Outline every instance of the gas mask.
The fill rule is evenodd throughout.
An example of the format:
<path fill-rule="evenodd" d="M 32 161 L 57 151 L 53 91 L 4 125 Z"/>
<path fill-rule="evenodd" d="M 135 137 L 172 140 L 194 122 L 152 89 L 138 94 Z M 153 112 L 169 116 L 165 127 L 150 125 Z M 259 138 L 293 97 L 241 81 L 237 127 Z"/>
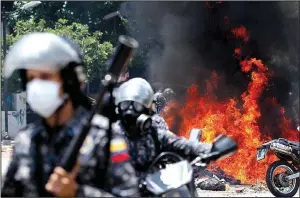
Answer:
<path fill-rule="evenodd" d="M 69 96 L 65 95 L 61 98 L 59 95 L 60 84 L 56 82 L 52 81 L 36 79 L 33 80 L 27 83 L 26 87 L 27 95 L 27 101 L 33 111 L 37 112 L 42 117 L 46 118 L 50 116 L 63 104 L 65 100 L 65 99 Z"/>
<path fill-rule="evenodd" d="M 152 125 L 152 121 L 151 117 L 145 114 L 145 108 L 142 104 L 132 101 L 122 101 L 118 106 L 118 110 L 121 117 L 121 120 L 127 132 L 127 135 L 131 137 L 136 137 L 143 136 L 148 130 L 151 126 Z"/>
<path fill-rule="evenodd" d="M 152 124 L 152 120 L 151 117 L 145 114 L 141 114 L 138 118 L 137 117 L 136 124 L 139 129 L 141 133 L 141 135 L 143 135 L 150 129 Z"/>

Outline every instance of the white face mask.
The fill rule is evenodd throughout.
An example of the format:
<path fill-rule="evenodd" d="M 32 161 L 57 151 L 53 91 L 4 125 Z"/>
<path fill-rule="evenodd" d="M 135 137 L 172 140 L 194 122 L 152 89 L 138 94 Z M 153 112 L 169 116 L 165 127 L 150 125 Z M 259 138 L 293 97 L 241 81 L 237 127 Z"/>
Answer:
<path fill-rule="evenodd" d="M 42 117 L 46 118 L 50 116 L 63 104 L 64 100 L 67 97 L 61 97 L 59 96 L 60 84 L 56 82 L 52 81 L 36 79 L 33 80 L 27 83 L 26 87 L 27 93 L 27 101 L 33 111 L 37 112 Z"/>

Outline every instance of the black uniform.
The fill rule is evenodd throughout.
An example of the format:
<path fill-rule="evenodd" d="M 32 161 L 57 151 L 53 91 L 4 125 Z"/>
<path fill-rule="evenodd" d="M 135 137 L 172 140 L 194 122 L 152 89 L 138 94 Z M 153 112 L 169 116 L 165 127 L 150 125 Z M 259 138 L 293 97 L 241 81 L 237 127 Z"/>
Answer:
<path fill-rule="evenodd" d="M 5 177 L 2 192 L 2 196 L 20 196 L 27 197 L 52 196 L 45 191 L 45 185 L 54 169 L 57 165 L 74 135 L 79 132 L 82 125 L 82 120 L 87 118 L 89 112 L 82 108 L 80 108 L 76 111 L 75 115 L 59 133 L 55 134 L 51 133 L 42 122 L 33 124 L 29 124 L 26 129 L 20 131 L 17 137 L 13 153 L 12 159 Z M 138 196 L 137 180 L 135 176 L 135 172 L 129 160 L 129 156 L 127 150 L 127 145 L 123 137 L 114 133 L 111 144 L 110 165 L 105 173 L 105 162 L 108 158 L 104 148 L 106 144 L 106 132 L 103 130 L 98 130 L 93 126 L 81 149 L 81 153 L 79 157 L 80 170 L 76 179 L 79 185 L 77 196 L 93 197 L 114 196 Z"/>
<path fill-rule="evenodd" d="M 166 99 L 161 92 L 157 92 L 154 96 L 153 104 L 154 103 L 156 107 L 155 112 L 159 114 L 162 110 L 163 112 L 163 110 L 167 103 L 167 100 Z"/>
<path fill-rule="evenodd" d="M 188 140 L 186 138 L 177 136 L 168 130 L 158 127 L 154 127 L 149 130 L 147 134 L 139 138 L 133 139 L 127 138 L 128 143 L 130 148 L 129 150 L 132 162 L 138 177 L 141 178 L 146 176 L 147 170 L 150 165 L 158 155 L 162 152 L 173 152 L 178 154 L 184 157 L 195 158 L 202 153 L 208 153 L 211 148 L 211 144 L 199 143 L 195 143 Z M 126 134 L 121 122 L 116 122 L 113 129 L 122 133 L 122 134 Z"/>
<path fill-rule="evenodd" d="M 169 128 L 164 118 L 162 117 L 158 114 L 154 114 L 151 118 L 152 118 L 152 125 L 154 128 L 158 128 L 162 129 L 169 130 Z"/>

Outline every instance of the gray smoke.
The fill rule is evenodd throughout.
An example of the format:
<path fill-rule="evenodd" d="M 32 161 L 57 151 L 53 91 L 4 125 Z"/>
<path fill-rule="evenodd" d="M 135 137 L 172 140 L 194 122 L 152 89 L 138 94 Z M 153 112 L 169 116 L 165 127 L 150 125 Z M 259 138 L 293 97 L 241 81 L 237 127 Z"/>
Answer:
<path fill-rule="evenodd" d="M 121 13 L 129 19 L 130 26 L 134 31 L 129 32 L 141 43 L 141 50 L 148 50 L 148 75 L 151 81 L 158 82 L 165 84 L 170 84 L 174 86 L 179 85 L 187 87 L 197 75 L 191 75 L 190 67 L 202 65 L 202 59 L 198 52 L 197 47 L 194 42 L 194 40 L 199 40 L 198 33 L 199 29 L 204 29 L 204 24 L 200 21 L 193 17 L 202 13 L 197 7 L 191 10 L 191 4 L 197 5 L 197 3 L 187 2 L 133 2 L 129 3 L 124 3 L 121 9 Z M 188 76 L 190 77 L 190 81 L 186 81 Z"/>
<path fill-rule="evenodd" d="M 243 56 L 261 58 L 273 73 L 268 88 L 263 94 L 260 106 L 264 106 L 264 98 L 274 97 L 287 109 L 288 113 L 295 121 L 299 115 L 299 73 L 298 66 L 299 46 L 299 2 L 250 2 L 245 2 L 152 2 L 127 2 L 122 4 L 120 11 L 129 21 L 127 31 L 141 43 L 140 49 L 143 53 L 147 52 L 148 76 L 150 81 L 170 85 L 179 92 L 191 84 L 196 83 L 204 90 L 205 82 L 210 76 L 212 71 L 217 71 L 224 81 L 219 85 L 217 93 L 220 99 L 240 95 L 246 88 L 249 82 L 249 75 L 241 72 L 238 62 L 233 55 L 234 48 L 239 47 L 242 40 L 238 41 L 231 33 L 231 29 L 242 25 L 246 27 L 250 35 L 250 40 L 243 49 Z"/>

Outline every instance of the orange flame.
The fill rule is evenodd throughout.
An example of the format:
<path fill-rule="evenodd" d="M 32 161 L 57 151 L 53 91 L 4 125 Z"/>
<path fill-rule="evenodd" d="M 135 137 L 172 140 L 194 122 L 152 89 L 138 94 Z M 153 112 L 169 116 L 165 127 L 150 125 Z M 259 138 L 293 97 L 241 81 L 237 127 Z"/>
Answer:
<path fill-rule="evenodd" d="M 240 28 L 234 28 L 232 31 L 232 32 L 236 37 L 240 37 L 241 38 L 246 42 L 250 41 L 249 40 L 249 37 L 247 29 L 243 26 L 238 27 Z"/>
<path fill-rule="evenodd" d="M 251 80 L 246 91 L 241 95 L 241 99 L 235 98 L 220 102 L 214 94 L 218 83 L 218 75 L 213 71 L 211 79 L 206 81 L 207 89 L 206 94 L 202 95 L 197 91 L 197 85 L 191 85 L 188 90 L 187 98 L 187 102 L 180 107 L 179 115 L 183 118 L 180 128 L 179 135 L 189 137 L 189 131 L 193 128 L 201 128 L 204 132 L 202 139 L 205 142 L 212 142 L 218 134 L 225 134 L 234 139 L 239 144 L 239 150 L 232 156 L 218 161 L 213 164 L 218 166 L 228 174 L 240 179 L 242 183 L 250 183 L 263 182 L 265 177 L 266 170 L 269 164 L 277 158 L 273 155 L 260 162 L 256 161 L 256 149 L 264 143 L 272 139 L 268 136 L 262 136 L 259 128 L 258 119 L 261 117 L 260 108 L 257 101 L 263 91 L 266 87 L 268 82 L 268 68 L 261 60 L 254 58 L 249 58 L 244 60 L 240 60 L 239 56 L 242 52 L 242 48 L 235 48 L 234 53 L 240 61 L 241 71 L 251 74 Z M 297 141 L 298 139 L 296 130 L 292 130 L 290 120 L 286 119 L 284 115 L 284 110 L 282 107 L 282 121 L 280 126 L 286 138 Z M 175 122 L 174 111 L 180 105 L 173 102 L 166 107 L 162 114 L 170 126 Z M 248 42 L 249 37 L 247 29 L 243 26 L 232 30 L 233 35 L 244 40 L 244 42 Z M 278 107 L 275 99 L 271 99 L 271 102 Z M 243 103 L 242 107 L 238 104 Z"/>

